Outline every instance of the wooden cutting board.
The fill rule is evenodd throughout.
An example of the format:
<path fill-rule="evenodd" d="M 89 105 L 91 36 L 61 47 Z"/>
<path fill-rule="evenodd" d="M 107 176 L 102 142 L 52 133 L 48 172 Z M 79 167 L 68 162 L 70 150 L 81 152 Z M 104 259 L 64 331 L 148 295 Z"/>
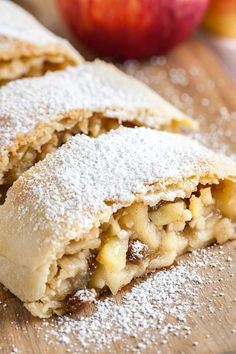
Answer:
<path fill-rule="evenodd" d="M 200 38 L 193 38 L 166 57 L 157 58 L 145 63 L 129 62 L 121 66 L 124 70 L 146 82 L 164 96 L 199 120 L 202 133 L 195 136 L 216 150 L 223 150 L 230 154 L 236 153 L 236 90 L 235 86 L 212 51 L 208 48 Z M 151 330 L 158 340 L 142 350 L 143 353 L 162 353 L 166 354 L 181 353 L 221 354 L 236 353 L 236 266 L 235 241 L 223 246 L 226 260 L 228 254 L 232 259 L 232 267 L 229 274 L 228 268 L 224 266 L 224 260 L 219 276 L 219 268 L 211 270 L 214 278 L 222 284 L 223 294 L 212 301 L 212 305 L 214 309 L 213 314 L 206 309 L 201 314 L 201 309 L 196 312 L 189 310 L 190 319 L 189 324 L 193 332 L 190 337 L 178 336 L 169 336 L 167 343 L 161 344 L 158 330 Z M 54 336 L 45 336 L 45 329 L 38 330 L 42 325 L 41 320 L 33 318 L 16 298 L 7 291 L 0 288 L 0 353 L 6 354 L 11 353 L 42 354 L 66 353 L 70 348 L 67 344 L 55 342 Z M 118 353 L 124 353 L 124 343 L 131 344 L 133 349 L 142 338 L 132 339 L 125 337 L 121 341 L 112 343 L 109 352 Z M 203 302 L 212 294 L 216 285 L 212 282 L 205 284 L 198 294 L 199 302 Z M 52 322 L 47 320 L 47 334 Z M 106 345 L 99 352 L 108 353 Z M 220 247 L 215 247 L 216 258 Z M 88 351 L 92 353 L 95 347 L 91 346 Z M 71 352 L 76 352 L 76 342 L 74 346 Z M 91 313 L 90 308 L 82 314 Z M 132 352 L 130 346 L 128 352 Z M 183 256 L 184 259 L 190 256 Z"/>

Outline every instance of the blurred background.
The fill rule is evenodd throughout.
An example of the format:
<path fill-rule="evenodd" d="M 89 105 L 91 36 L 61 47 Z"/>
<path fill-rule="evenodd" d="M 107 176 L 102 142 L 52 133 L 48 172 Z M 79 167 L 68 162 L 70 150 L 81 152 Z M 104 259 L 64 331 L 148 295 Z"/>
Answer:
<path fill-rule="evenodd" d="M 76 47 L 89 59 L 94 56 L 111 57 L 119 60 L 134 59 L 147 59 L 154 55 L 159 55 L 172 50 L 175 46 L 189 38 L 193 32 L 202 38 L 211 47 L 215 50 L 232 77 L 236 80 L 236 0 L 115 0 L 16 0 L 15 2 L 24 7 L 31 12 L 45 25 L 59 35 L 69 38 Z"/>

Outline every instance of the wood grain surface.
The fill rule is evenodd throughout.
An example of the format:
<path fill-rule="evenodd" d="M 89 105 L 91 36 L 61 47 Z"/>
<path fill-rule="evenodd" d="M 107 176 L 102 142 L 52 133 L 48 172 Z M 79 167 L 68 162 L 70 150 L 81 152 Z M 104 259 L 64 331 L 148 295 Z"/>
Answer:
<path fill-rule="evenodd" d="M 172 102 L 189 113 L 200 122 L 201 133 L 196 133 L 195 137 L 216 150 L 223 151 L 230 155 L 236 155 L 236 89 L 231 79 L 227 76 L 215 55 L 204 43 L 201 38 L 193 38 L 183 45 L 179 47 L 166 57 L 155 58 L 150 61 L 141 63 L 135 62 L 130 62 L 120 65 L 122 69 L 144 81 Z M 157 339 L 156 343 L 144 349 L 142 353 L 159 353 L 168 354 L 183 353 L 216 354 L 236 353 L 236 248 L 235 241 L 223 246 L 224 253 L 232 258 L 231 277 L 223 263 L 220 276 L 223 295 L 213 302 L 214 312 L 209 312 L 205 307 L 196 311 L 189 311 L 189 324 L 192 329 L 191 338 L 180 336 L 170 336 L 167 343 L 161 344 L 158 330 L 153 331 Z M 43 326 L 41 320 L 33 318 L 16 298 L 6 290 L 0 287 L 0 353 L 6 354 L 11 353 L 38 354 L 59 354 L 68 352 L 68 345 L 60 343 L 53 343 L 53 338 L 45 337 L 45 329 L 39 329 Z M 204 302 L 214 290 L 215 283 L 207 283 L 199 293 L 199 302 Z M 109 352 L 122 353 L 120 342 L 114 342 Z M 133 343 L 133 349 L 138 343 L 141 338 L 133 339 L 124 337 L 122 343 Z M 49 329 L 52 321 L 47 319 L 47 328 L 44 323 L 44 328 Z M 215 270 L 215 280 L 219 280 L 219 270 Z M 109 350 L 105 347 L 99 352 L 107 354 Z M 214 250 L 216 257 L 220 247 L 216 246 Z M 88 315 L 91 311 L 87 309 L 83 315 Z M 93 352 L 95 347 L 91 347 L 88 352 Z"/>

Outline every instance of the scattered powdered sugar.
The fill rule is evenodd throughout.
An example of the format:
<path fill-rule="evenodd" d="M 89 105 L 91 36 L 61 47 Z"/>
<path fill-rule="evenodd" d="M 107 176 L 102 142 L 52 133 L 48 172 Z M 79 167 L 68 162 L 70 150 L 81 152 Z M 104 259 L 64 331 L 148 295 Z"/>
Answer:
<path fill-rule="evenodd" d="M 204 69 L 199 66 L 191 66 L 186 68 L 176 67 L 172 66 L 168 57 L 163 56 L 161 57 L 153 57 L 147 67 L 138 61 L 127 61 L 122 68 L 127 73 L 143 81 L 184 112 L 193 117 L 200 123 L 199 131 L 189 135 L 193 138 L 210 148 L 227 155 L 236 161 L 236 109 L 235 104 L 233 110 L 225 106 L 219 98 L 217 91 L 222 92 L 227 88 L 225 79 L 220 76 L 213 78 L 206 78 L 206 73 Z M 232 90 L 234 89 L 232 83 Z"/>
<path fill-rule="evenodd" d="M 210 123 L 205 131 L 194 132 L 191 136 L 194 139 L 216 151 L 224 154 L 228 156 L 232 159 L 236 161 L 236 133 L 235 135 L 236 127 L 236 112 L 231 112 L 225 107 L 221 107 L 216 114 L 214 118 L 214 122 Z M 198 121 L 204 123 L 206 118 L 204 116 L 200 116 Z"/>
<path fill-rule="evenodd" d="M 214 302 L 219 297 L 224 296 L 222 292 L 223 286 L 219 280 L 222 269 L 226 269 L 230 274 L 233 262 L 224 253 L 221 245 L 217 250 L 213 247 L 206 249 L 195 251 L 186 260 L 180 260 L 176 266 L 152 274 L 137 283 L 130 289 L 115 299 L 109 297 L 96 301 L 95 310 L 87 316 L 64 316 L 48 321 L 44 320 L 38 330 L 38 336 L 44 336 L 45 341 L 50 345 L 66 344 L 67 352 L 79 353 L 109 352 L 113 351 L 112 345 L 118 341 L 120 352 L 140 352 L 155 345 L 165 345 L 168 341 L 169 336 L 178 336 L 184 339 L 192 336 L 192 329 L 190 324 L 192 315 L 197 312 L 202 318 L 204 310 L 213 314 L 217 311 Z M 213 290 L 208 293 L 209 298 L 201 299 L 201 293 L 207 286 Z M 193 340 L 192 345 L 197 347 L 197 342 Z M 129 338 L 129 344 L 126 343 Z"/>

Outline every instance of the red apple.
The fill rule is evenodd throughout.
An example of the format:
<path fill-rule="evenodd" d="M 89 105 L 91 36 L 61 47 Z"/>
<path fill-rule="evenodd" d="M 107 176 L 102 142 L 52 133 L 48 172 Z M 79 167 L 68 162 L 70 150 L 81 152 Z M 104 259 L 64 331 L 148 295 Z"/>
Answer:
<path fill-rule="evenodd" d="M 146 58 L 152 55 L 160 54 L 167 51 L 177 44 L 185 39 L 196 27 L 199 23 L 207 7 L 209 0 L 56 0 L 63 16 L 68 25 L 72 31 L 79 39 L 102 55 L 111 56 L 122 59 L 137 58 Z"/>

